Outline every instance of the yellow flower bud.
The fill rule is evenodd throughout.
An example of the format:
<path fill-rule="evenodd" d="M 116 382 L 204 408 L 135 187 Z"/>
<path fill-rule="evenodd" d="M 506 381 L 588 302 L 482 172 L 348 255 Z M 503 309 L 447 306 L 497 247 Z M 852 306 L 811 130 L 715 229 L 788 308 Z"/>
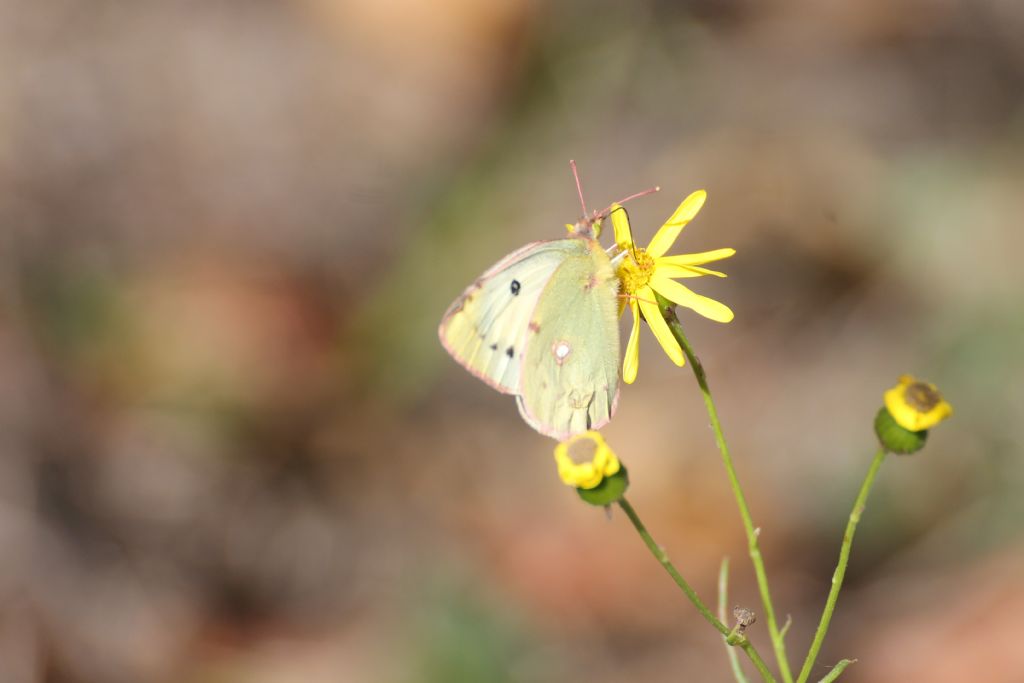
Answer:
<path fill-rule="evenodd" d="M 875 418 L 875 431 L 885 449 L 890 452 L 901 454 L 908 454 L 920 450 L 924 445 L 927 435 L 927 430 L 952 415 L 952 407 L 942 397 L 934 385 L 916 380 L 911 375 L 904 375 L 899 378 L 898 384 L 884 394 L 884 406 Z"/>
<path fill-rule="evenodd" d="M 560 477 L 565 484 L 578 488 L 591 489 L 599 485 L 604 478 L 619 472 L 620 464 L 616 456 L 598 432 L 588 431 L 559 444 L 554 451 L 554 455 Z M 581 461 L 577 462 L 570 454 L 570 451 Z M 584 453 L 589 448 L 590 454 Z"/>
<path fill-rule="evenodd" d="M 580 498 L 591 505 L 600 506 L 608 506 L 619 500 L 628 488 L 628 474 L 612 450 L 597 431 L 588 431 L 558 445 L 555 450 L 554 454 L 560 477 L 567 485 L 575 487 Z"/>
<path fill-rule="evenodd" d="M 903 375 L 896 386 L 884 393 L 884 405 L 898 425 L 910 431 L 919 431 L 929 429 L 951 415 L 953 411 L 951 405 L 943 399 L 934 384 L 918 381 L 910 375 Z"/>

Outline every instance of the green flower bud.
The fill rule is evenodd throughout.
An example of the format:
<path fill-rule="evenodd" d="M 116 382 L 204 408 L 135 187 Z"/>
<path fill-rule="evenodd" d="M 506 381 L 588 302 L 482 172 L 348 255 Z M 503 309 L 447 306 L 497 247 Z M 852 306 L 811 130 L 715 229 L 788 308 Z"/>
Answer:
<path fill-rule="evenodd" d="M 588 489 L 580 487 L 576 489 L 580 498 L 589 504 L 602 507 L 611 505 L 619 500 L 624 494 L 628 487 L 628 474 L 625 466 L 620 466 L 617 472 L 604 478 L 596 487 Z"/>
<path fill-rule="evenodd" d="M 921 449 L 925 444 L 928 432 L 927 430 L 911 431 L 899 425 L 887 408 L 883 407 L 879 411 L 874 422 L 875 431 L 882 445 L 887 451 L 898 454 L 911 454 Z"/>

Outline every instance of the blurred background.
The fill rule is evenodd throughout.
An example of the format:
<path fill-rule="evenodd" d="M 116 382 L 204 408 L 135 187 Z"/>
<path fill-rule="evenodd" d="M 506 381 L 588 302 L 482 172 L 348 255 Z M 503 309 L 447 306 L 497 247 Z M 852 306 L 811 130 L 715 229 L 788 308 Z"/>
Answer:
<path fill-rule="evenodd" d="M 567 161 L 575 157 L 592 208 L 656 184 L 664 190 L 631 205 L 635 236 L 643 244 L 688 192 L 706 187 L 710 200 L 675 247 L 680 253 L 735 246 L 728 277 L 691 283 L 737 312 L 729 326 L 680 313 L 707 369 L 760 534 L 780 616 L 792 615 L 789 647 L 797 669 L 824 602 L 847 514 L 875 447 L 871 424 L 885 390 L 905 371 L 937 383 L 957 410 L 919 455 L 886 461 L 857 536 L 847 582 L 814 681 L 841 657 L 858 658 L 843 681 L 1024 681 L 1020 618 L 1024 605 L 1024 356 L 1024 231 L 1024 6 L 1012 0 L 647 1 L 403 0 L 157 2 L 0 0 L 0 681 L 65 683 L 730 681 L 721 641 L 663 574 L 622 516 L 586 506 L 556 478 L 550 442 L 520 421 L 513 403 L 467 374 L 440 349 L 435 328 L 448 303 L 500 256 L 531 240 L 558 237 L 580 212 Z M 626 388 L 606 437 L 631 469 L 631 501 L 698 591 L 713 602 L 718 562 L 733 558 L 732 602 L 760 610 L 741 527 L 691 373 L 674 367 L 645 333 L 639 382 Z M 768 653 L 763 618 L 751 638 Z"/>

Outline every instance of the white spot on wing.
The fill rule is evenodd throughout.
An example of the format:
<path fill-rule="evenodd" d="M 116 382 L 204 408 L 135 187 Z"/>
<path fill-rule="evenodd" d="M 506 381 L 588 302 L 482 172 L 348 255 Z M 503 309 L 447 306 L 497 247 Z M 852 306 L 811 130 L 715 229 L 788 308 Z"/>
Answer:
<path fill-rule="evenodd" d="M 555 359 L 556 363 L 560 365 L 564 363 L 571 353 L 572 349 L 570 344 L 563 340 L 557 340 L 552 347 L 552 353 Z"/>

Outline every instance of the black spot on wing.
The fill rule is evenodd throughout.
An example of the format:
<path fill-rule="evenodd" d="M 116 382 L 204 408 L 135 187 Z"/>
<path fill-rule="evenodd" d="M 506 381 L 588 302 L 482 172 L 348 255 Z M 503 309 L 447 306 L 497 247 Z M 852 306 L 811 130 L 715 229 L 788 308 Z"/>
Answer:
<path fill-rule="evenodd" d="M 521 283 L 517 280 L 512 280 L 510 287 L 511 294 L 515 296 L 519 294 L 521 287 Z"/>
<path fill-rule="evenodd" d="M 490 349 L 493 351 L 495 351 L 498 349 L 498 345 L 495 343 L 490 345 Z"/>
<path fill-rule="evenodd" d="M 505 351 L 507 357 L 512 358 L 514 357 L 514 347 L 510 346 Z"/>

